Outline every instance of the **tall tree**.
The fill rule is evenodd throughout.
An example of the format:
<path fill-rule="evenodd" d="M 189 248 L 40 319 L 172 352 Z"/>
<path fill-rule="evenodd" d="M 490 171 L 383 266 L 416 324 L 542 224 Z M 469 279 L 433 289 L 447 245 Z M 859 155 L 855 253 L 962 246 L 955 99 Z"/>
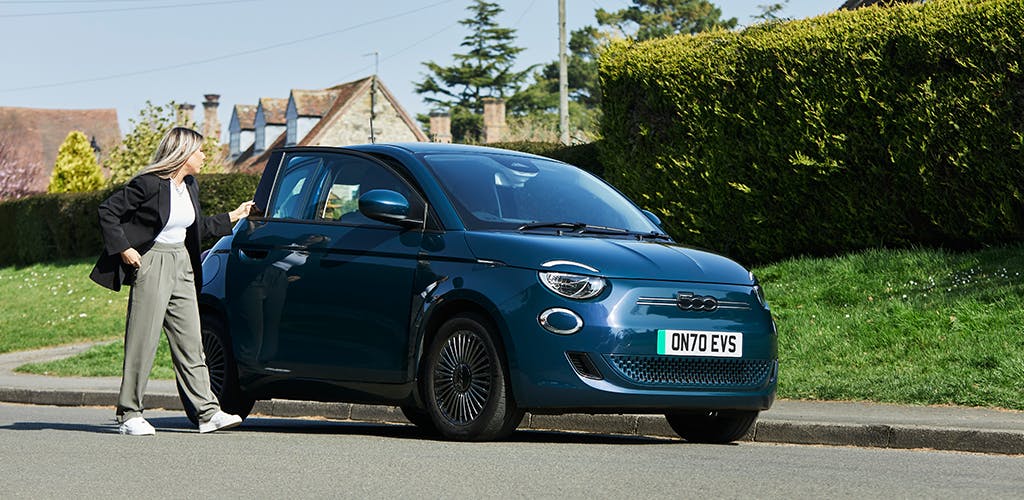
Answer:
<path fill-rule="evenodd" d="M 60 146 L 48 189 L 49 193 L 64 192 L 82 192 L 95 190 L 104 186 L 104 179 L 94 151 L 87 136 L 79 131 L 71 131 Z"/>
<path fill-rule="evenodd" d="M 639 40 L 644 40 L 678 34 L 693 34 L 717 28 L 732 29 L 737 25 L 737 18 L 721 19 L 721 10 L 708 0 L 633 0 L 634 5 L 613 12 L 597 9 L 595 15 L 599 24 L 617 29 L 623 35 Z"/>
<path fill-rule="evenodd" d="M 570 128 L 574 141 L 589 141 L 596 135 L 600 109 L 600 91 L 597 72 L 597 59 L 602 48 L 606 42 L 605 35 L 592 26 L 586 26 L 570 33 L 567 70 L 570 105 Z M 533 83 L 508 99 L 508 109 L 514 115 L 527 118 L 531 126 L 537 126 L 538 121 L 548 125 L 552 117 L 542 116 L 557 112 L 558 102 L 559 68 L 556 60 L 533 73 Z M 513 124 L 524 120 L 513 120 Z"/>
<path fill-rule="evenodd" d="M 523 49 L 514 45 L 515 30 L 499 26 L 495 19 L 503 10 L 498 4 L 481 0 L 474 0 L 467 9 L 472 17 L 458 21 L 470 31 L 459 46 L 467 48 L 466 53 L 453 54 L 454 65 L 443 66 L 433 61 L 423 63 L 430 72 L 423 81 L 416 84 L 415 91 L 424 96 L 424 102 L 449 109 L 452 117 L 453 136 L 459 141 L 479 134 L 482 109 L 482 97 L 504 98 L 516 92 L 533 67 L 518 72 L 513 70 L 517 56 Z"/>
<path fill-rule="evenodd" d="M 692 34 L 716 28 L 732 29 L 738 23 L 735 18 L 722 20 L 720 10 L 707 0 L 633 0 L 634 5 L 614 12 L 597 9 L 594 15 L 600 27 L 587 26 L 572 32 L 569 44 L 568 76 L 570 91 L 570 122 L 575 140 L 589 140 L 596 136 L 599 122 L 601 93 L 597 71 L 597 60 L 604 47 L 613 38 L 628 36 L 641 40 L 676 34 Z M 534 83 L 509 100 L 509 110 L 522 117 L 529 117 L 530 126 L 536 127 L 538 122 L 551 122 L 549 115 L 557 109 L 558 89 L 558 65 L 556 61 L 545 66 L 543 70 L 534 74 Z"/>
<path fill-rule="evenodd" d="M 762 11 L 758 14 L 750 17 L 756 22 L 770 22 L 787 20 L 779 14 L 785 8 L 789 1 L 790 0 L 784 0 L 780 2 L 765 4 L 760 4 L 756 6 Z"/>

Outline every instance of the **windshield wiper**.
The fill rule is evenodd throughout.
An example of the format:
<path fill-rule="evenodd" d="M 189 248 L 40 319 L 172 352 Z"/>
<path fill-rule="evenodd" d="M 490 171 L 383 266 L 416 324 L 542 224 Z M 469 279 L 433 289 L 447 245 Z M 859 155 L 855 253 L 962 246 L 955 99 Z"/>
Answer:
<path fill-rule="evenodd" d="M 638 240 L 642 241 L 646 239 L 655 240 L 660 240 L 673 241 L 670 235 L 664 233 L 660 233 L 653 231 L 646 233 L 634 233 Z"/>
<path fill-rule="evenodd" d="M 592 225 L 580 222 L 536 222 L 521 225 L 516 229 L 520 231 L 549 228 L 558 229 L 560 234 L 564 231 L 579 233 L 614 234 L 631 234 L 630 230 L 605 226 L 596 225 Z"/>
<path fill-rule="evenodd" d="M 564 222 L 535 222 L 521 225 L 516 229 L 519 231 L 547 228 L 562 229 L 573 231 L 577 231 L 586 225 L 585 223 L 577 222 L 578 223 Z"/>

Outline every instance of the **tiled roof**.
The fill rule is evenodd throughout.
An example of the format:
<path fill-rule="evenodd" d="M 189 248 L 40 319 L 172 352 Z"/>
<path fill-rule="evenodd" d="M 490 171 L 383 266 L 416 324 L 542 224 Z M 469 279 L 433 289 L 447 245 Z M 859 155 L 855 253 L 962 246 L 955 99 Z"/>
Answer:
<path fill-rule="evenodd" d="M 76 130 L 83 132 L 90 140 L 95 139 L 101 153 L 100 160 L 105 160 L 121 141 L 121 134 L 115 109 L 66 110 L 11 107 L 0 107 L 0 139 L 5 141 L 15 150 L 18 157 L 24 161 L 38 164 L 41 171 L 34 184 L 40 191 L 46 190 L 59 148 L 70 132 Z"/>
<path fill-rule="evenodd" d="M 321 118 L 305 136 L 298 138 L 298 145 L 302 146 L 318 143 L 319 135 L 340 117 L 345 116 L 353 104 L 369 92 L 374 81 L 374 77 L 369 77 L 320 90 L 307 90 L 293 89 L 290 96 L 295 99 L 298 116 L 313 116 Z M 255 173 L 261 173 L 271 151 L 284 146 L 287 133 L 282 133 L 272 144 L 268 144 L 265 150 L 256 155 L 252 146 L 240 153 L 233 163 L 232 171 Z M 380 80 L 376 79 L 377 89 L 398 113 L 405 124 L 420 142 L 429 140 L 419 126 L 398 102 L 394 96 Z M 267 123 L 273 125 L 286 125 L 286 117 L 287 99 L 260 98 L 260 104 L 263 108 Z"/>
<path fill-rule="evenodd" d="M 286 125 L 286 113 L 288 100 L 279 98 L 261 98 L 259 106 L 262 108 L 265 120 L 267 124 L 278 125 Z"/>
<path fill-rule="evenodd" d="M 234 106 L 233 113 L 237 116 L 240 127 L 243 130 L 254 130 L 255 117 L 257 106 L 254 105 L 238 104 Z"/>
<path fill-rule="evenodd" d="M 331 107 L 340 94 L 340 91 L 331 89 L 317 90 L 307 90 L 293 89 L 290 96 L 294 100 L 298 116 L 311 117 L 322 117 Z"/>
<path fill-rule="evenodd" d="M 331 123 L 335 117 L 344 115 L 356 100 L 370 90 L 374 77 L 368 77 L 363 79 L 331 87 L 330 90 L 336 90 L 340 92 L 339 96 L 332 107 L 325 115 L 310 131 L 304 138 L 300 138 L 298 145 L 306 145 L 315 144 L 317 138 L 321 131 Z M 376 79 L 377 89 L 390 103 L 399 114 L 403 121 L 420 141 L 426 142 L 428 139 L 416 122 L 412 119 L 379 78 Z"/>

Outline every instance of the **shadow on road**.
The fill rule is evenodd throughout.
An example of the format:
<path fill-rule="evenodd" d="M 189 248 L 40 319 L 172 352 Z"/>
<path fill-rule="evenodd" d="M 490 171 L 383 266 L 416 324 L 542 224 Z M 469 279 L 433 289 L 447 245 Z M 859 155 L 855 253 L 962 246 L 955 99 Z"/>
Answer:
<path fill-rule="evenodd" d="M 410 424 L 387 423 L 342 422 L 318 419 L 291 418 L 249 417 L 241 427 L 219 433 L 234 433 L 238 432 L 257 433 L 356 436 L 372 436 L 399 439 L 444 441 L 436 435 L 426 433 Z M 644 444 L 678 444 L 679 440 L 664 438 L 581 433 L 560 431 L 517 430 L 505 442 L 520 443 L 585 444 L 633 445 Z M 118 425 L 112 418 L 109 424 L 50 422 L 17 422 L 0 427 L 0 430 L 29 431 L 51 430 L 108 434 L 118 434 Z M 153 417 L 146 418 L 160 433 L 196 433 L 197 429 L 184 417 Z"/>
<path fill-rule="evenodd" d="M 0 426 L 0 430 L 33 431 L 54 430 L 80 432 L 103 433 L 118 433 L 118 426 L 113 421 L 108 425 L 83 424 L 40 422 L 16 422 L 8 425 Z"/>
<path fill-rule="evenodd" d="M 242 426 L 227 432 L 277 433 L 282 434 L 355 435 L 384 437 L 400 439 L 429 440 L 443 441 L 438 436 L 424 432 L 412 425 L 395 423 L 344 422 L 316 419 L 291 418 L 251 417 L 246 419 Z M 680 441 L 666 438 L 579 433 L 558 431 L 517 430 L 504 442 L 535 443 L 619 444 L 627 445 L 648 444 L 672 444 Z M 161 429 L 164 420 L 169 421 L 180 420 L 187 424 L 183 419 L 165 418 L 148 419 L 156 428 Z"/>

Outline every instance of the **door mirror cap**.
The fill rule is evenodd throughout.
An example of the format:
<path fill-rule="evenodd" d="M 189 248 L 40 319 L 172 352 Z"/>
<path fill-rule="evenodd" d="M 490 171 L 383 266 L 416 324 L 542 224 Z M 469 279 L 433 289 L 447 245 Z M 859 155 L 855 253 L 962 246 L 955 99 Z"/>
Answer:
<path fill-rule="evenodd" d="M 368 192 L 359 197 L 358 203 L 360 212 L 365 216 L 374 220 L 406 227 L 411 227 L 421 225 L 422 221 L 408 218 L 410 207 L 408 200 L 401 194 L 394 191 L 382 189 L 375 189 Z"/>

